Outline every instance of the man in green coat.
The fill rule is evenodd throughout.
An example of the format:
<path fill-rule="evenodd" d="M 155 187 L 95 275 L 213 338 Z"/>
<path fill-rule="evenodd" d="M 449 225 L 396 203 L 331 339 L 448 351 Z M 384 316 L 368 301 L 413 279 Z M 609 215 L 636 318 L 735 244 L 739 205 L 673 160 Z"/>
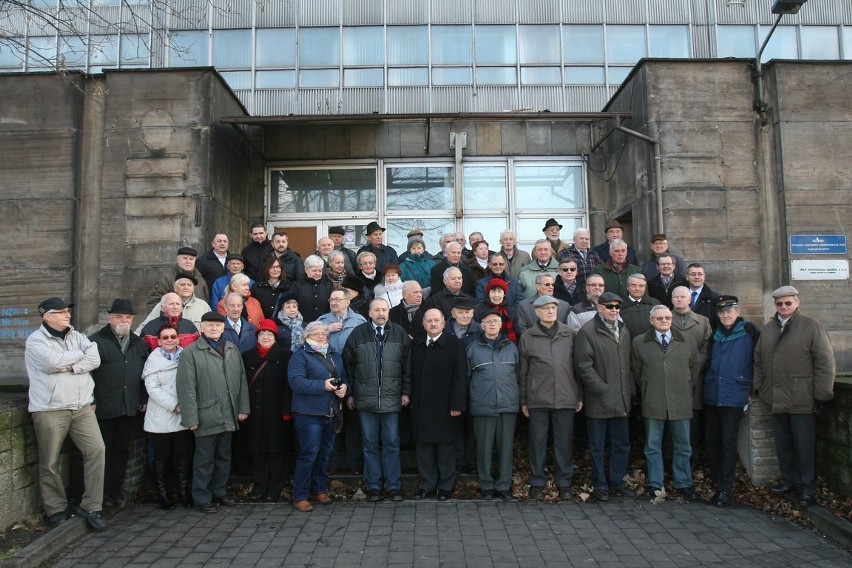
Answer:
<path fill-rule="evenodd" d="M 689 500 L 695 500 L 699 498 L 692 486 L 690 431 L 690 423 L 692 415 L 692 384 L 699 379 L 700 368 L 698 350 L 693 338 L 672 328 L 672 314 L 668 307 L 659 304 L 651 309 L 650 322 L 654 328 L 632 340 L 632 366 L 639 390 L 646 434 L 644 453 L 646 457 L 648 482 L 645 491 L 645 497 L 656 498 L 656 491 L 663 489 L 662 437 L 667 424 L 673 440 L 673 484 L 675 492 Z"/>
<path fill-rule="evenodd" d="M 195 433 L 195 447 L 192 488 L 193 499 L 198 509 L 205 513 L 215 513 L 217 504 L 229 506 L 235 503 L 226 493 L 232 453 L 231 442 L 232 434 L 249 415 L 250 407 L 246 376 L 240 352 L 236 346 L 222 338 L 226 319 L 217 312 L 211 311 L 201 317 L 201 338 L 187 347 L 181 354 L 176 375 L 177 392 L 182 425 Z"/>

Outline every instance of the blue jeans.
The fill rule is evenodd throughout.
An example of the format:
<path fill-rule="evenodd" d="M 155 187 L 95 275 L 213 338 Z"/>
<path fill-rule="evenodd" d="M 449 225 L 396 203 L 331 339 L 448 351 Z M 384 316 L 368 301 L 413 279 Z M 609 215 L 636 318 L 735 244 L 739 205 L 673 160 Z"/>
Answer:
<path fill-rule="evenodd" d="M 593 487 L 597 490 L 607 490 L 610 485 L 614 488 L 623 488 L 625 484 L 624 477 L 627 471 L 630 449 L 628 418 L 593 418 L 587 416 L 586 421 L 591 464 L 591 478 Z M 610 450 L 609 463 L 609 482 L 604 466 L 605 448 L 608 440 Z"/>
<path fill-rule="evenodd" d="M 299 451 L 296 461 L 293 479 L 293 501 L 307 500 L 309 494 L 320 494 L 326 492 L 328 479 L 327 468 L 329 459 L 334 447 L 336 420 L 325 416 L 318 416 L 299 414 L 293 414 L 295 432 L 299 445 Z"/>
<path fill-rule="evenodd" d="M 662 439 L 665 426 L 668 424 L 671 433 L 673 444 L 673 458 L 672 462 L 673 485 L 675 489 L 682 489 L 692 486 L 692 480 L 690 460 L 691 455 L 690 432 L 690 419 L 668 420 L 645 418 L 646 440 L 644 450 L 646 458 L 648 484 L 657 490 L 663 488 L 664 482 L 664 473 L 662 453 Z"/>
<path fill-rule="evenodd" d="M 380 413 L 358 410 L 363 442 L 365 490 L 381 490 L 383 478 L 385 491 L 399 490 L 401 485 L 401 472 L 399 443 L 399 412 Z"/>

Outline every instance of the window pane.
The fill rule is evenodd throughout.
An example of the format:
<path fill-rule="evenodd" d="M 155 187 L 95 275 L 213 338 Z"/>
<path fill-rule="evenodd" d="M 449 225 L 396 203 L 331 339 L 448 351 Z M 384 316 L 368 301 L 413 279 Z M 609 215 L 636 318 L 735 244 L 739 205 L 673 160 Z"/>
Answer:
<path fill-rule="evenodd" d="M 60 38 L 60 57 L 64 59 L 64 65 L 68 68 L 78 68 L 85 67 L 86 61 L 87 49 L 83 38 L 75 36 Z"/>
<path fill-rule="evenodd" d="M 576 85 L 601 85 L 605 83 L 605 75 L 603 67 L 565 67 L 565 83 Z"/>
<path fill-rule="evenodd" d="M 233 90 L 246 90 L 251 89 L 251 71 L 241 71 L 237 72 L 222 72 L 221 74 L 223 78 Z"/>
<path fill-rule="evenodd" d="M 453 217 L 441 218 L 412 218 L 388 218 L 385 225 L 387 229 L 386 236 L 386 242 L 395 248 L 398 254 L 402 254 L 407 248 L 407 233 L 416 228 L 424 232 L 423 237 L 427 251 L 433 255 L 440 251 L 439 243 L 443 234 L 455 231 L 455 223 Z"/>
<path fill-rule="evenodd" d="M 652 25 L 649 29 L 650 51 L 650 57 L 671 58 L 688 58 L 690 55 L 689 42 L 689 30 L 688 26 L 673 25 Z"/>
<path fill-rule="evenodd" d="M 56 41 L 55 37 L 30 37 L 28 43 L 27 64 L 29 68 L 42 68 L 51 67 L 55 64 L 56 56 Z"/>
<path fill-rule="evenodd" d="M 390 167 L 386 169 L 387 187 L 387 210 L 452 210 L 454 206 L 454 175 L 452 166 L 422 167 Z"/>
<path fill-rule="evenodd" d="M 582 208 L 584 202 L 582 178 L 582 170 L 581 166 L 557 165 L 517 165 L 515 169 L 517 202 L 518 209 L 541 209 Z"/>
<path fill-rule="evenodd" d="M 127 34 L 121 36 L 120 62 L 122 66 L 147 66 L 149 62 L 150 50 L 148 43 L 149 37 L 144 34 Z"/>
<path fill-rule="evenodd" d="M 607 26 L 606 34 L 607 36 L 607 57 L 609 63 L 615 63 L 634 64 L 641 58 L 646 56 L 645 31 L 644 26 L 618 25 Z"/>
<path fill-rule="evenodd" d="M 89 65 L 92 72 L 97 72 L 103 67 L 116 67 L 118 60 L 118 36 L 96 35 L 98 36 L 91 36 L 89 45 L 90 53 Z"/>
<path fill-rule="evenodd" d="M 296 29 L 257 29 L 256 34 L 256 68 L 280 67 L 295 67 L 296 57 Z"/>
<path fill-rule="evenodd" d="M 340 60 L 340 39 L 339 28 L 300 28 L 299 64 L 303 67 L 318 67 L 339 66 Z"/>
<path fill-rule="evenodd" d="M 257 71 L 255 76 L 256 88 L 261 89 L 284 88 L 295 88 L 295 71 L 289 70 L 282 70 L 280 71 Z"/>
<path fill-rule="evenodd" d="M 560 49 L 559 30 L 558 26 L 544 25 L 521 25 L 518 30 L 519 38 L 520 64 L 535 64 L 560 63 Z"/>
<path fill-rule="evenodd" d="M 756 56 L 757 48 L 755 44 L 755 28 L 752 26 L 738 26 L 728 25 L 726 26 L 717 26 L 717 49 L 718 57 L 723 58 L 729 57 L 752 58 Z"/>
<path fill-rule="evenodd" d="M 563 27 L 564 59 L 566 63 L 604 63 L 603 30 L 602 26 L 582 25 L 567 25 Z"/>
<path fill-rule="evenodd" d="M 465 217 L 464 224 L 463 232 L 467 238 L 473 232 L 479 232 L 483 234 L 484 239 L 488 242 L 490 250 L 497 251 L 500 249 L 499 238 L 500 232 L 504 230 L 508 227 L 508 222 L 505 216 L 497 217 Z M 467 246 L 469 249 L 469 242 Z"/>
<path fill-rule="evenodd" d="M 344 65 L 361 66 L 383 65 L 383 44 L 382 27 L 359 27 L 349 28 L 343 28 L 343 59 Z"/>
<path fill-rule="evenodd" d="M 775 31 L 771 39 L 764 50 L 762 57 L 762 62 L 766 62 L 774 59 L 798 59 L 797 39 L 795 26 L 779 26 Z M 760 37 L 762 42 L 771 28 L 768 26 L 763 26 L 760 30 Z"/>
<path fill-rule="evenodd" d="M 279 170 L 272 172 L 271 184 L 272 190 L 270 208 L 272 213 L 310 213 L 352 211 L 375 211 L 376 207 L 375 169 L 369 168 L 354 169 Z"/>
<path fill-rule="evenodd" d="M 556 85 L 561 84 L 561 75 L 559 67 L 521 67 L 521 83 L 527 85 Z"/>
<path fill-rule="evenodd" d="M 383 69 L 344 69 L 344 86 L 349 87 L 360 87 L 383 86 L 384 82 L 384 74 Z"/>
<path fill-rule="evenodd" d="M 170 39 L 170 65 L 173 67 L 183 67 L 204 66 L 208 65 L 208 35 L 206 31 L 188 31 L 184 32 L 172 32 Z"/>
<path fill-rule="evenodd" d="M 390 68 L 388 71 L 388 86 L 419 86 L 428 84 L 428 68 Z"/>
<path fill-rule="evenodd" d="M 477 83 L 484 85 L 513 85 L 517 84 L 516 68 L 512 67 L 478 67 L 476 71 Z"/>
<path fill-rule="evenodd" d="M 471 35 L 470 28 L 466 26 L 432 26 L 432 63 L 437 65 L 444 64 L 471 64 Z"/>
<path fill-rule="evenodd" d="M 842 35 L 843 49 L 844 59 L 848 60 L 852 59 L 852 27 L 844 27 L 842 30 Z"/>
<path fill-rule="evenodd" d="M 299 74 L 299 86 L 306 88 L 333 88 L 339 86 L 339 71 L 336 69 L 329 69 L 327 70 L 301 70 Z"/>
<path fill-rule="evenodd" d="M 471 69 L 467 67 L 461 68 L 432 68 L 432 83 L 435 85 L 472 85 Z"/>
<path fill-rule="evenodd" d="M 213 52 L 212 63 L 215 67 L 223 69 L 246 68 L 251 68 L 252 53 L 251 30 L 217 30 L 213 32 Z"/>
<path fill-rule="evenodd" d="M 387 53 L 388 65 L 415 65 L 428 63 L 428 29 L 424 26 L 414 26 L 394 27 L 388 26 L 387 31 Z"/>
<path fill-rule="evenodd" d="M 839 59 L 839 49 L 837 33 L 837 28 L 830 26 L 802 26 L 801 31 L 802 53 L 802 59 L 815 59 L 830 60 Z"/>
<path fill-rule="evenodd" d="M 527 218 L 521 218 L 517 220 L 517 238 L 519 243 L 518 247 L 530 253 L 536 240 L 544 238 L 542 228 L 546 222 L 553 215 Z M 557 221 L 564 226 L 560 232 L 560 239 L 564 242 L 571 242 L 573 238 L 573 234 L 575 229 L 582 226 L 582 218 L 568 217 L 559 216 L 559 214 L 555 213 Z"/>
<path fill-rule="evenodd" d="M 506 166 L 484 165 L 482 166 L 464 166 L 464 209 L 469 210 L 505 210 L 507 206 L 506 193 Z"/>
<path fill-rule="evenodd" d="M 476 52 L 476 63 L 482 65 L 492 64 L 499 65 L 506 65 L 515 64 L 517 60 L 516 49 L 515 30 L 514 26 L 477 26 L 475 46 Z"/>
<path fill-rule="evenodd" d="M 608 83 L 611 85 L 618 85 L 624 82 L 627 77 L 632 69 L 632 67 L 608 67 Z"/>

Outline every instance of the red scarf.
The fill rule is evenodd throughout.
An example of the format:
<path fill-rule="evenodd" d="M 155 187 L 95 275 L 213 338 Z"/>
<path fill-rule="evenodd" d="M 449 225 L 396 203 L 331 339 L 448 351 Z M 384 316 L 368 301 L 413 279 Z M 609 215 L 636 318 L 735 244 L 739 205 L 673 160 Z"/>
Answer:
<path fill-rule="evenodd" d="M 257 349 L 259 354 L 262 359 L 265 359 L 267 354 L 271 350 L 272 346 L 268 347 L 265 348 L 258 344 Z"/>

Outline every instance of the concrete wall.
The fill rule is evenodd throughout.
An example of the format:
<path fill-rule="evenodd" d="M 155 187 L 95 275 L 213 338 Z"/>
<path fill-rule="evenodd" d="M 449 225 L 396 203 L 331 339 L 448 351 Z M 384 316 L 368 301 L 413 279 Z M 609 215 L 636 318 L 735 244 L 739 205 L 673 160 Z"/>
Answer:
<path fill-rule="evenodd" d="M 852 497 L 852 428 L 852 376 L 839 377 L 835 387 L 835 398 L 818 417 L 817 426 L 819 433 L 816 450 L 817 458 L 817 474 L 821 477 L 840 495 L 846 498 Z"/>
<path fill-rule="evenodd" d="M 0 531 L 5 531 L 14 523 L 39 512 L 41 505 L 40 495 L 38 489 L 38 454 L 35 436 L 30 415 L 27 410 L 27 399 L 23 395 L 2 393 L 0 397 Z"/>

